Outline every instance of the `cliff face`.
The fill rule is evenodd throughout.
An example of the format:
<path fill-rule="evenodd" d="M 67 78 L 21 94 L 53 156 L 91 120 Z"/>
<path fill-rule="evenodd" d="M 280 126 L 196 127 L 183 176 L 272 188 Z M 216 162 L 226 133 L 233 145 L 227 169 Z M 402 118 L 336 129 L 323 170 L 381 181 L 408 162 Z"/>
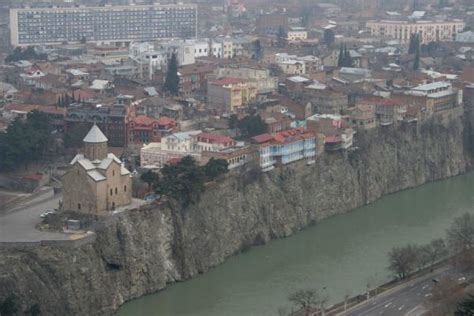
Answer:
<path fill-rule="evenodd" d="M 463 173 L 471 168 L 470 125 L 457 118 L 444 125 L 432 122 L 422 125 L 406 124 L 397 129 L 391 127 L 358 133 L 356 145 L 359 149 L 346 153 L 323 154 L 314 165 L 308 166 L 304 163 L 298 163 L 258 176 L 252 173 L 242 177 L 230 176 L 209 186 L 198 203 L 184 210 L 155 209 L 151 206 L 124 214 L 112 220 L 97 232 L 97 242 L 76 249 L 43 247 L 19 250 L 0 250 L 0 299 L 14 292 L 21 301 L 23 308 L 39 303 L 44 314 L 59 315 L 71 314 L 80 315 L 110 314 L 126 301 L 165 288 L 167 283 L 186 279 L 220 264 L 228 257 L 256 244 L 262 244 L 273 238 L 284 237 L 333 215 L 340 214 L 375 200 L 383 195 Z"/>

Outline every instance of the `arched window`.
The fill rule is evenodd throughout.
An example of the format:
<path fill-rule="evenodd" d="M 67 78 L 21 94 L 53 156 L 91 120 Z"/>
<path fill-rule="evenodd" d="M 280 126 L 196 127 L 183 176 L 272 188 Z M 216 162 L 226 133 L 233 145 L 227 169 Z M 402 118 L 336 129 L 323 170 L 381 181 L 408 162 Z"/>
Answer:
<path fill-rule="evenodd" d="M 115 194 L 118 194 L 118 188 L 115 188 Z"/>
<path fill-rule="evenodd" d="M 125 184 L 124 188 L 124 192 L 127 192 L 127 186 Z"/>
<path fill-rule="evenodd" d="M 110 192 L 110 196 L 114 195 L 113 194 L 113 189 L 111 187 Z"/>
<path fill-rule="evenodd" d="M 82 204 L 78 203 L 78 210 L 81 210 L 81 205 Z"/>

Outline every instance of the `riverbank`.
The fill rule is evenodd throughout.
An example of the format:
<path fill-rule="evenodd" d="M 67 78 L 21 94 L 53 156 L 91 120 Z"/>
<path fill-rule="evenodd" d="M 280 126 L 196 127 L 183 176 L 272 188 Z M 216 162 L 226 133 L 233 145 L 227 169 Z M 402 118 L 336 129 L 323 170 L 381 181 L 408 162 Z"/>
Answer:
<path fill-rule="evenodd" d="M 412 124 L 402 126 L 396 130 L 390 127 L 358 135 L 357 144 L 360 150 L 349 153 L 326 154 L 318 158 L 314 165 L 296 164 L 256 177 L 227 178 L 205 192 L 198 203 L 185 210 L 155 209 L 149 207 L 127 213 L 120 220 L 97 231 L 97 242 L 73 250 L 44 247 L 26 251 L 1 250 L 0 265 L 0 296 L 15 292 L 25 307 L 41 301 L 44 313 L 55 315 L 63 314 L 90 315 L 113 313 L 124 302 L 164 288 L 170 283 L 188 279 L 222 263 L 229 257 L 254 245 L 263 244 L 272 239 L 291 235 L 309 225 L 319 223 L 324 219 L 372 202 L 384 195 L 430 182 L 461 174 L 471 169 L 471 154 L 466 143 L 465 125 L 459 118 L 445 125 L 432 122 L 423 126 Z"/>

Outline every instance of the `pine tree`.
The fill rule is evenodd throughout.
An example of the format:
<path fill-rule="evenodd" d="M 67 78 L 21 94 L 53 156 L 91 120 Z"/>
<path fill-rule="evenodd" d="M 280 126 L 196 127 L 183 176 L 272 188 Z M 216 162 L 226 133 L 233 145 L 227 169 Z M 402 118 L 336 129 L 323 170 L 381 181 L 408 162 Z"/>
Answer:
<path fill-rule="evenodd" d="M 256 60 L 260 60 L 262 58 L 263 52 L 263 48 L 259 39 L 257 39 L 254 43 L 254 57 Z"/>
<path fill-rule="evenodd" d="M 347 46 L 345 46 L 344 51 L 344 67 L 352 67 L 352 58 L 351 58 L 349 50 L 347 50 Z"/>
<path fill-rule="evenodd" d="M 417 33 L 412 33 L 410 36 L 409 48 L 408 52 L 409 54 L 413 54 L 416 53 L 417 47 L 420 46 L 420 35 Z"/>
<path fill-rule="evenodd" d="M 410 36 L 409 46 L 408 53 L 409 54 L 414 54 L 416 51 L 416 37 L 415 33 L 412 33 Z"/>
<path fill-rule="evenodd" d="M 287 35 L 283 26 L 280 26 L 278 31 L 277 38 L 277 47 L 282 48 L 286 46 L 286 37 Z"/>
<path fill-rule="evenodd" d="M 71 104 L 71 100 L 70 96 L 66 93 L 64 98 L 65 102 L 64 100 L 64 106 L 67 107 Z"/>
<path fill-rule="evenodd" d="M 178 95 L 179 91 L 179 87 L 180 79 L 178 73 L 178 65 L 177 58 L 175 53 L 173 53 L 168 63 L 168 67 L 164 85 L 164 90 L 169 92 L 173 95 Z"/>
<path fill-rule="evenodd" d="M 343 67 L 344 63 L 344 53 L 342 45 L 341 44 L 340 48 L 338 60 L 338 62 L 337 66 L 339 67 Z"/>
<path fill-rule="evenodd" d="M 330 29 L 326 29 L 323 36 L 324 42 L 328 47 L 332 46 L 335 40 L 335 36 L 334 31 Z"/>
<path fill-rule="evenodd" d="M 420 67 L 420 48 L 419 41 L 415 52 L 415 57 L 413 65 L 413 69 L 416 71 L 418 71 Z"/>

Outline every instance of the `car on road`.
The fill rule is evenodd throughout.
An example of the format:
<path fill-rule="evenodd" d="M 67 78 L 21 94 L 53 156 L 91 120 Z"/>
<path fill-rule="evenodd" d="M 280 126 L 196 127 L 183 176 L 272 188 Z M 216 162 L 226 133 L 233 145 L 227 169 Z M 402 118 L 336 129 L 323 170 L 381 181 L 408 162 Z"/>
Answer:
<path fill-rule="evenodd" d="M 54 209 L 49 209 L 47 210 L 39 215 L 41 216 L 39 217 L 44 218 L 48 216 L 48 215 L 55 214 L 56 212 L 56 210 Z"/>

